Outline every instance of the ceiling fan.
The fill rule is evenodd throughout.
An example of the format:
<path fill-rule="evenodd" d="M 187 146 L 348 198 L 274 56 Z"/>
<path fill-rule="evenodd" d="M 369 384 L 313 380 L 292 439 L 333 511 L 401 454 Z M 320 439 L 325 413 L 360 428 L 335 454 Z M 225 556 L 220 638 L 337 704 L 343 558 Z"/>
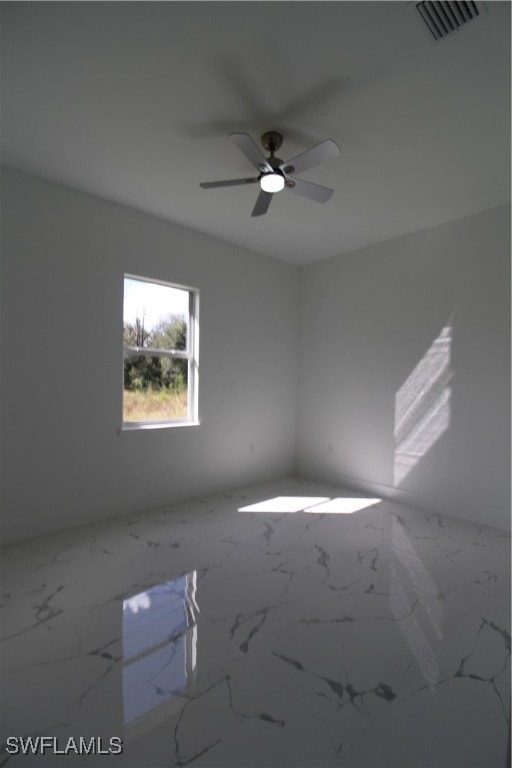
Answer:
<path fill-rule="evenodd" d="M 275 152 L 280 148 L 284 137 L 276 131 L 269 131 L 262 135 L 261 141 L 263 148 L 271 154 L 267 159 L 251 137 L 245 133 L 230 133 L 229 136 L 258 171 L 259 175 L 255 177 L 200 183 L 201 187 L 205 189 L 249 184 L 260 182 L 260 191 L 251 215 L 255 217 L 266 213 L 274 194 L 284 189 L 289 190 L 323 204 L 332 197 L 334 190 L 308 181 L 296 178 L 295 175 L 323 162 L 339 157 L 340 149 L 335 141 L 328 139 L 297 155 L 286 162 L 275 156 Z"/>

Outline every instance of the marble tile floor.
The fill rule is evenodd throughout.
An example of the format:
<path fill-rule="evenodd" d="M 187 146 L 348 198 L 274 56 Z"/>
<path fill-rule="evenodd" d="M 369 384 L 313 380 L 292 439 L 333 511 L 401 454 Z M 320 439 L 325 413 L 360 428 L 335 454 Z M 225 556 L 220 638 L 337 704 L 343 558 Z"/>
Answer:
<path fill-rule="evenodd" d="M 297 480 L 286 480 L 112 520 L 2 547 L 1 695 L 2 719 L 0 766 L 113 766 L 138 768 L 168 766 L 250 767 L 348 766 L 455 768 L 459 766 L 505 767 L 510 725 L 510 538 L 506 533 L 385 501 L 356 499 L 343 489 Z"/>

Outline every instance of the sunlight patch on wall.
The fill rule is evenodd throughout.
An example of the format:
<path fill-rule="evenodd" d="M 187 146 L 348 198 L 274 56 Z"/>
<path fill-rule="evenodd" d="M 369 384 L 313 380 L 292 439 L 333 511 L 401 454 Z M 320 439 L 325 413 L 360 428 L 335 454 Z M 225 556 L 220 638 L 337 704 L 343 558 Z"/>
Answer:
<path fill-rule="evenodd" d="M 450 406 L 451 390 L 450 383 L 453 376 L 450 363 L 452 338 L 452 326 L 445 326 L 424 356 L 398 391 L 395 398 L 394 455 L 394 486 L 399 485 L 448 428 L 450 423 Z"/>

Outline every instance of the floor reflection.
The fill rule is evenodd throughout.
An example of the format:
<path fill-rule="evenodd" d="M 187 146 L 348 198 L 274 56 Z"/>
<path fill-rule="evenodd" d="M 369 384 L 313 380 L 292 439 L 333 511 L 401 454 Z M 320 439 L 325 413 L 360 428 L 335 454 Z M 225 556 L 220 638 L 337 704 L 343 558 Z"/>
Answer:
<path fill-rule="evenodd" d="M 193 571 L 174 580 L 150 588 L 123 600 L 123 686 L 124 726 L 138 731 L 154 725 L 157 712 L 192 683 L 196 667 L 197 639 L 196 617 L 199 611 L 196 600 L 197 572 Z"/>
<path fill-rule="evenodd" d="M 439 680 L 439 666 L 437 658 L 437 649 L 443 638 L 443 607 L 435 584 L 427 571 L 403 525 L 393 517 L 391 537 L 393 556 L 390 563 L 390 606 L 401 632 L 414 656 L 427 685 L 434 686 Z"/>

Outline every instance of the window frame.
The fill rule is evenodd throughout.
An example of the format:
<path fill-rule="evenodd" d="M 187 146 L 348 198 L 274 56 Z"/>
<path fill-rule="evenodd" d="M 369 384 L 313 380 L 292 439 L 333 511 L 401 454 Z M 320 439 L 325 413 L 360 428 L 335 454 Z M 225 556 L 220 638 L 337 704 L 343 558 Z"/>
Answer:
<path fill-rule="evenodd" d="M 133 347 L 125 345 L 123 340 L 123 371 L 125 359 L 131 356 L 140 356 L 187 360 L 187 417 L 178 418 L 138 421 L 124 421 L 124 378 L 123 382 L 122 411 L 121 417 L 122 431 L 133 431 L 158 428 L 190 426 L 199 426 L 198 395 L 199 361 L 199 290 L 193 287 L 158 279 L 144 277 L 130 273 L 123 273 L 123 300 L 125 279 L 163 286 L 188 292 L 187 343 L 186 350 L 166 349 L 160 349 L 148 347 Z M 124 300 L 123 302 L 123 330 L 124 328 Z"/>

